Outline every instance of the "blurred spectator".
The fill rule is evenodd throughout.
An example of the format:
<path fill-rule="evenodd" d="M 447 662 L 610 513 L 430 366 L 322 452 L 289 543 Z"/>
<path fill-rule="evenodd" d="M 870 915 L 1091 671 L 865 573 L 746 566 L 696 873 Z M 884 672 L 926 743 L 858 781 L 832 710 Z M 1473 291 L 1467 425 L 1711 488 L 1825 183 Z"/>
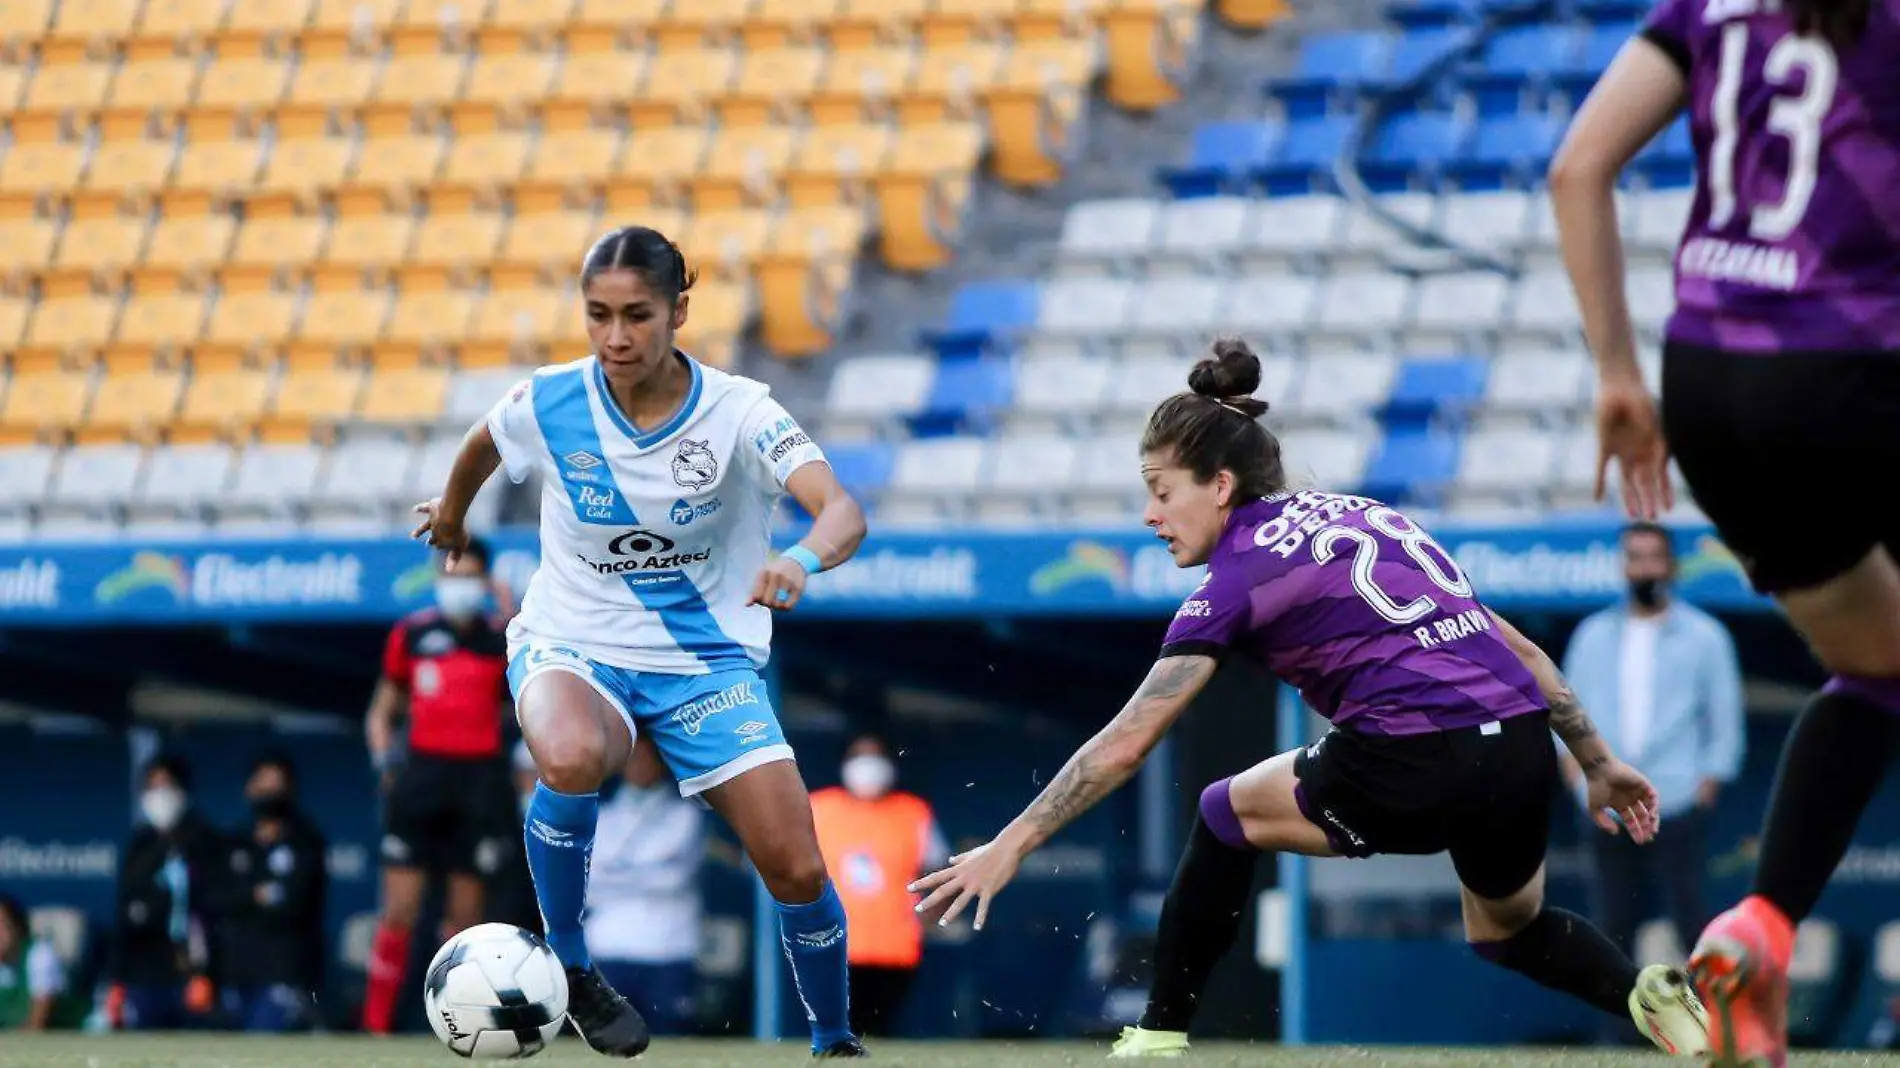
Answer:
<path fill-rule="evenodd" d="M 644 1015 L 655 1034 L 680 1034 L 694 1023 L 701 908 L 700 874 L 706 853 L 706 831 L 703 807 L 681 797 L 651 740 L 637 738 L 620 779 L 603 788 L 586 902 L 585 937 L 592 956 L 606 978 Z"/>
<path fill-rule="evenodd" d="M 850 1003 L 854 1030 L 860 1035 L 886 1035 L 894 1030 L 922 955 L 923 927 L 906 886 L 914 877 L 947 861 L 948 850 L 930 806 L 916 795 L 894 789 L 896 776 L 890 747 L 879 737 L 867 734 L 854 739 L 847 747 L 841 767 L 842 787 L 823 788 L 812 795 L 813 812 L 822 851 L 849 922 Z"/>
<path fill-rule="evenodd" d="M 1685 953 L 1693 946 L 1707 920 L 1703 895 L 1707 817 L 1724 787 L 1738 775 L 1745 747 L 1742 678 L 1732 638 L 1719 620 L 1671 596 L 1677 565 L 1672 537 L 1664 527 L 1641 522 L 1625 528 L 1621 541 L 1629 598 L 1584 620 L 1566 652 L 1564 672 L 1614 752 L 1649 776 L 1659 794 L 1662 823 L 1657 839 L 1640 848 L 1623 835 L 1592 834 L 1599 896 L 1597 919 L 1605 932 L 1628 952 L 1633 952 L 1645 887 L 1659 887 Z M 1574 765 L 1565 766 L 1575 782 Z"/>
<path fill-rule="evenodd" d="M 506 625 L 489 572 L 490 550 L 475 538 L 452 566 L 439 554 L 434 590 L 437 606 L 406 616 L 393 628 L 386 642 L 383 671 L 365 721 L 369 756 L 384 773 L 382 916 L 372 944 L 362 1022 L 371 1033 L 391 1032 L 411 953 L 411 941 L 430 874 L 447 875 L 441 939 L 484 919 L 484 877 L 493 875 L 521 827 L 512 805 L 502 727 L 506 701 Z M 406 745 L 399 747 L 394 723 L 407 705 Z"/>
<path fill-rule="evenodd" d="M 119 870 L 117 936 L 109 969 L 108 1017 L 126 1029 L 169 1029 L 204 1026 L 213 1007 L 212 964 L 207 938 L 221 892 L 218 881 L 223 871 L 219 836 L 191 806 L 189 767 L 177 756 L 159 756 L 145 766 L 139 804 L 141 819 L 123 853 Z"/>
<path fill-rule="evenodd" d="M 230 844 L 228 890 L 231 900 L 221 930 L 225 943 L 223 975 L 225 1008 L 233 1025 L 245 1030 L 276 1032 L 306 1029 L 313 1022 L 314 992 L 321 988 L 324 956 L 323 923 L 327 883 L 325 839 L 297 806 L 295 769 L 286 753 L 266 752 L 255 761 L 244 792 L 252 814 L 251 824 Z"/>
<path fill-rule="evenodd" d="M 46 1029 L 52 1024 L 55 1007 L 66 986 L 65 968 L 55 948 L 47 941 L 36 939 L 32 934 L 27 911 L 18 900 L 8 895 L 0 895 L 0 1031 L 13 1030 L 37 1031 Z"/>

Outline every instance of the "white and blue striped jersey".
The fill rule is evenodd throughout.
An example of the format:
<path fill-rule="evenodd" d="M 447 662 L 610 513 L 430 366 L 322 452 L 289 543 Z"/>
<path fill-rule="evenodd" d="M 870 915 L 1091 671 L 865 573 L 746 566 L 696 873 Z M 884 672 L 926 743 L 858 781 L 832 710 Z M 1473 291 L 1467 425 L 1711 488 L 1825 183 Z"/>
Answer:
<path fill-rule="evenodd" d="M 509 477 L 518 483 L 537 471 L 543 480 L 540 514 L 541 564 L 508 631 L 510 657 L 528 645 L 558 645 L 599 663 L 641 671 L 691 675 L 762 665 L 769 656 L 771 610 L 747 603 L 758 572 L 768 560 L 770 518 L 792 472 L 824 455 L 761 383 L 687 361 L 692 377 L 687 398 L 674 418 L 648 432 L 637 429 L 613 402 L 597 359 L 591 357 L 542 369 L 510 390 L 488 415 L 487 424 Z"/>

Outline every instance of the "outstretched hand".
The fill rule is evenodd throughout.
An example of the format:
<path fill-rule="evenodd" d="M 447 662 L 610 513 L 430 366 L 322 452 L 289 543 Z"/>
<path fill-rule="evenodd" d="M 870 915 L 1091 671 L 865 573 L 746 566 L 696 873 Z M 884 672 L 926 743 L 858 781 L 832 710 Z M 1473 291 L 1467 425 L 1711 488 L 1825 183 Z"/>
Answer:
<path fill-rule="evenodd" d="M 951 857 L 948 866 L 912 882 L 907 889 L 913 893 L 928 893 L 916 906 L 916 911 L 927 916 L 942 912 L 937 921 L 940 926 L 948 926 L 975 900 L 974 929 L 980 931 L 986 922 L 990 900 L 1012 880 L 1019 867 L 1020 859 L 1010 845 L 994 841 Z"/>
<path fill-rule="evenodd" d="M 1653 839 L 1659 830 L 1660 820 L 1658 795 L 1652 784 L 1636 769 L 1618 760 L 1613 759 L 1587 773 L 1586 804 L 1596 824 L 1607 833 L 1615 834 L 1626 828 L 1633 842 L 1644 844 Z"/>
<path fill-rule="evenodd" d="M 446 551 L 448 566 L 453 567 L 469 543 L 470 538 L 460 519 L 451 519 L 442 512 L 442 499 L 438 497 L 415 505 L 413 511 L 423 516 L 423 520 L 411 533 L 411 538 L 424 539 L 429 546 Z"/>
<path fill-rule="evenodd" d="M 1674 506 L 1673 489 L 1668 473 L 1669 455 L 1656 405 L 1641 380 L 1626 382 L 1606 381 L 1600 384 L 1596 412 L 1599 450 L 1595 497 L 1604 500 L 1612 458 L 1618 463 L 1624 508 L 1632 518 L 1653 521 Z"/>

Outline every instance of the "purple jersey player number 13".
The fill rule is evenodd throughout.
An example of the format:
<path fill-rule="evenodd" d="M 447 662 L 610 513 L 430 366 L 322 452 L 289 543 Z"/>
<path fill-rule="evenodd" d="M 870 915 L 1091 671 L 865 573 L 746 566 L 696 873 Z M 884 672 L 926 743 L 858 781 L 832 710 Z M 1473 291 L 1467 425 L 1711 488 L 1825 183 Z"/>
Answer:
<path fill-rule="evenodd" d="M 1182 603 L 1167 633 L 1161 655 L 1218 655 L 1231 649 L 1250 656 L 1299 690 L 1308 703 L 1333 723 L 1365 734 L 1406 735 L 1458 728 L 1542 710 L 1545 706 L 1530 673 L 1502 638 L 1459 567 L 1425 530 L 1397 510 L 1365 497 L 1307 491 L 1278 494 L 1235 509 L 1209 559 L 1206 581 Z"/>

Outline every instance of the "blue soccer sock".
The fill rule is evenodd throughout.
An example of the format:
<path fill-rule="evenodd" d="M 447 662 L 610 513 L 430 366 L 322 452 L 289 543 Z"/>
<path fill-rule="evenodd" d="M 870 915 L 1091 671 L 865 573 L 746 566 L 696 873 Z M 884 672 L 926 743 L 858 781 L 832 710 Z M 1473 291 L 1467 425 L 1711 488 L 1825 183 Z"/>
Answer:
<path fill-rule="evenodd" d="M 814 1050 L 820 1050 L 853 1037 L 849 1022 L 848 997 L 847 923 L 843 905 L 828 880 L 818 900 L 805 904 L 776 903 L 781 922 L 781 942 L 790 964 L 812 1033 Z"/>
<path fill-rule="evenodd" d="M 564 967 L 591 968 L 592 963 L 585 944 L 582 918 L 599 805 L 598 793 L 564 794 L 538 783 L 525 815 L 524 838 L 527 858 L 549 944 Z"/>

